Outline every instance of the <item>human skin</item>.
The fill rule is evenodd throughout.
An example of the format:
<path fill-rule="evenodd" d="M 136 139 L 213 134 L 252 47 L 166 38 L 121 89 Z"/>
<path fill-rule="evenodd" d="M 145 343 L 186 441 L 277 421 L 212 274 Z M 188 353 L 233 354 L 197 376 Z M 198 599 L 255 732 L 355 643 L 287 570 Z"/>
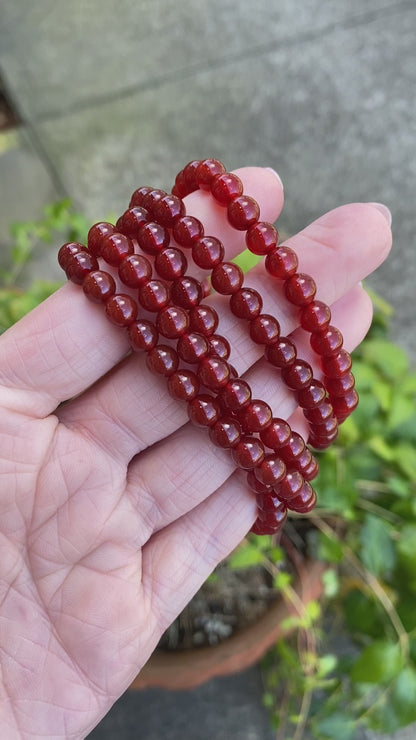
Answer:
<path fill-rule="evenodd" d="M 0 682 L 1 689 L 0 738 L 85 738 L 128 686 L 152 653 L 160 637 L 219 562 L 243 539 L 256 517 L 254 497 L 244 484 L 244 474 L 235 470 L 227 452 L 212 446 L 205 431 L 189 425 L 185 406 L 168 395 L 165 380 L 148 372 L 143 354 L 130 354 L 126 333 L 108 323 L 101 306 L 89 303 L 79 286 L 67 284 L 0 337 Z M 345 347 L 350 351 L 363 339 L 371 321 L 371 302 L 359 282 L 384 262 L 391 245 L 391 230 L 385 215 L 374 203 L 341 205 L 286 241 L 298 254 L 301 271 L 313 275 L 318 287 L 317 297 L 331 305 L 334 324 L 342 330 Z M 268 401 L 277 415 L 288 419 L 297 432 L 307 435 L 303 417 L 275 372 L 261 360 L 261 349 L 250 341 L 243 323 L 227 313 L 223 297 L 209 298 L 220 314 L 220 331 L 232 344 L 231 362 L 253 387 L 253 395 Z M 259 265 L 248 274 L 245 283 L 263 293 L 264 311 L 277 316 L 284 334 L 294 332 L 300 355 L 314 363 L 306 335 L 297 327 L 296 310 L 284 301 L 278 285 Z M 187 212 L 202 219 L 207 231 L 223 239 L 230 259 L 244 249 L 244 235 L 228 226 L 224 212 L 207 193 L 196 192 L 186 198 Z M 273 173 L 260 167 L 237 170 L 246 191 L 258 200 L 263 220 L 276 221 L 283 204 L 283 188 Z"/>

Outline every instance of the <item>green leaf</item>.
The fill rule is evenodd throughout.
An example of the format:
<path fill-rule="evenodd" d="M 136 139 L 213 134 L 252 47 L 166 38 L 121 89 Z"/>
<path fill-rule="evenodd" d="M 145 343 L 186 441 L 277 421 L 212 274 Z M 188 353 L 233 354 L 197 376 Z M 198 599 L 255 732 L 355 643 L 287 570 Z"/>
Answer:
<path fill-rule="evenodd" d="M 395 344 L 386 340 L 378 339 L 374 339 L 363 342 L 362 352 L 363 358 L 372 365 L 378 368 L 382 375 L 391 380 L 396 380 L 400 381 L 403 377 L 408 372 L 409 364 L 408 356 L 402 348 Z"/>
<path fill-rule="evenodd" d="M 395 456 L 394 450 L 393 450 L 391 445 L 381 436 L 374 436 L 368 440 L 368 446 L 378 457 L 387 462 L 391 462 L 394 460 Z"/>
<path fill-rule="evenodd" d="M 408 524 L 403 527 L 400 534 L 400 538 L 397 544 L 398 568 L 403 576 L 407 579 L 408 584 L 410 588 L 416 589 L 416 524 Z"/>
<path fill-rule="evenodd" d="M 405 667 L 396 679 L 394 683 L 390 697 L 390 701 L 395 712 L 402 727 L 416 721 L 416 672 L 414 668 L 409 667 Z"/>
<path fill-rule="evenodd" d="M 376 516 L 369 514 L 365 516 L 363 525 L 360 532 L 360 541 L 361 545 L 360 552 L 362 561 L 367 568 L 378 577 L 385 577 L 393 568 L 395 564 L 395 549 L 391 538 L 392 526 L 384 520 Z"/>
<path fill-rule="evenodd" d="M 395 458 L 399 467 L 408 477 L 412 481 L 416 482 L 416 451 L 414 447 L 411 443 L 403 442 L 394 447 Z"/>
<path fill-rule="evenodd" d="M 416 406 L 414 401 L 404 395 L 393 394 L 388 417 L 388 425 L 389 429 L 395 429 L 405 423 L 409 419 L 416 414 Z"/>
<path fill-rule="evenodd" d="M 339 712 L 334 712 L 331 716 L 323 719 L 316 723 L 314 727 L 319 733 L 318 737 L 327 738 L 330 740 L 353 740 L 356 736 L 357 725 L 349 715 Z"/>
<path fill-rule="evenodd" d="M 324 593 L 327 598 L 333 598 L 339 593 L 339 589 L 340 585 L 337 571 L 333 569 L 328 569 L 323 573 L 322 577 L 322 581 L 324 589 Z"/>
<path fill-rule="evenodd" d="M 365 648 L 352 668 L 351 675 L 353 681 L 372 684 L 375 683 L 386 683 L 399 674 L 402 667 L 402 656 L 400 645 L 396 643 L 384 641 L 375 641 Z"/>
<path fill-rule="evenodd" d="M 318 557 L 322 560 L 333 563 L 338 563 L 342 561 L 344 555 L 342 543 L 338 540 L 332 538 L 322 532 L 319 532 L 318 541 Z"/>
<path fill-rule="evenodd" d="M 228 564 L 230 568 L 234 570 L 250 567 L 264 563 L 264 555 L 254 544 L 246 543 L 235 550 L 228 558 Z"/>

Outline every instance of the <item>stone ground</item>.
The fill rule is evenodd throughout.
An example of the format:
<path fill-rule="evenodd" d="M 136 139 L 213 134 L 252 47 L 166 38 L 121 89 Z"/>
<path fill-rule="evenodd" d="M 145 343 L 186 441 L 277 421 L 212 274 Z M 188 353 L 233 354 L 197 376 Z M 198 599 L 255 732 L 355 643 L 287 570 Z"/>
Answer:
<path fill-rule="evenodd" d="M 271 166 L 278 170 L 285 184 L 286 204 L 279 223 L 282 233 L 293 233 L 324 212 L 341 203 L 356 200 L 385 202 L 393 213 L 394 250 L 390 259 L 368 282 L 394 307 L 396 338 L 416 357 L 415 307 L 416 113 L 416 4 L 411 0 L 303 0 L 258 1 L 207 0 L 68 0 L 63 4 L 52 0 L 1 0 L 0 47 L 0 74 L 21 120 L 19 128 L 0 137 L 0 244 L 3 255 L 9 243 L 8 231 L 11 221 L 38 217 L 42 206 L 67 194 L 93 221 L 122 210 L 134 187 L 145 182 L 168 188 L 177 170 L 188 160 L 208 156 L 220 157 L 230 169 L 246 164 Z M 90 738 L 159 738 L 265 740 L 272 736 L 260 703 L 261 685 L 256 669 L 229 680 L 222 679 L 188 694 L 166 694 L 156 691 L 124 696 Z M 58 277 L 54 252 L 35 259 L 34 273 Z M 402 740 L 416 737 L 415 730 L 396 735 Z"/>

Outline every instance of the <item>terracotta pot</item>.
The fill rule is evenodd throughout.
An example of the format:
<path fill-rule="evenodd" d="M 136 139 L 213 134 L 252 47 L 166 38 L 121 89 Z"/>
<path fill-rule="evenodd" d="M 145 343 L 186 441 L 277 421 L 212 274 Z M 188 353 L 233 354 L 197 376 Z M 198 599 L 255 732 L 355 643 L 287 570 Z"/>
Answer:
<path fill-rule="evenodd" d="M 168 651 L 156 650 L 129 688 L 133 690 L 154 687 L 169 689 L 187 689 L 200 685 L 213 678 L 238 672 L 247 668 L 256 663 L 277 640 L 290 630 L 282 630 L 281 623 L 288 616 L 297 615 L 296 608 L 278 598 L 258 621 L 234 634 L 228 639 L 214 646 L 178 651 Z M 311 561 L 304 563 L 293 587 L 304 605 L 320 596 L 322 592 L 322 577 L 325 567 L 323 563 Z"/>

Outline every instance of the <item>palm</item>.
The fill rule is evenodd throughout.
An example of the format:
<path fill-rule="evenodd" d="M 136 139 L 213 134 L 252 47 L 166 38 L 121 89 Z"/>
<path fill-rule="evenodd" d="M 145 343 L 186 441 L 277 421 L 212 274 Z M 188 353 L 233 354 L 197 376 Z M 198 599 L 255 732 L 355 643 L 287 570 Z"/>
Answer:
<path fill-rule="evenodd" d="M 0 719 L 1 737 L 82 737 L 97 723 L 147 660 L 162 633 L 216 565 L 246 533 L 256 515 L 253 500 L 242 488 L 226 454 L 207 445 L 203 433 L 188 428 L 185 410 L 169 397 L 161 379 L 148 376 L 141 355 L 127 356 L 126 336 L 106 323 L 99 308 L 88 305 L 80 290 L 68 285 L 2 337 L 1 396 L 4 406 L 0 422 L 0 504 L 1 674 L 5 708 Z M 373 207 L 351 206 L 355 213 L 334 212 L 293 239 L 308 272 L 322 272 L 322 298 L 334 304 L 334 314 L 350 348 L 356 344 L 367 329 L 370 311 L 364 292 L 355 284 L 378 264 L 391 244 L 386 221 Z M 248 191 L 260 200 L 264 219 L 276 219 L 283 197 L 274 175 L 255 169 L 240 172 Z M 255 351 L 247 343 L 244 330 L 230 323 L 227 332 L 236 348 L 235 364 L 262 388 L 267 378 Z M 242 249 L 235 234 L 232 238 L 217 212 L 207 210 L 206 200 L 194 194 L 189 212 L 203 215 L 217 233 L 229 235 L 231 254 Z M 280 405 L 281 415 L 290 416 L 296 408 L 277 383 L 269 400 Z M 339 254 L 331 269 L 332 248 L 343 249 L 341 234 L 349 227 L 356 258 Z M 342 258 L 348 266 L 347 280 L 341 266 L 342 283 L 335 273 Z M 295 328 L 294 316 L 279 316 L 289 331 Z M 255 272 L 248 284 L 256 283 Z"/>

